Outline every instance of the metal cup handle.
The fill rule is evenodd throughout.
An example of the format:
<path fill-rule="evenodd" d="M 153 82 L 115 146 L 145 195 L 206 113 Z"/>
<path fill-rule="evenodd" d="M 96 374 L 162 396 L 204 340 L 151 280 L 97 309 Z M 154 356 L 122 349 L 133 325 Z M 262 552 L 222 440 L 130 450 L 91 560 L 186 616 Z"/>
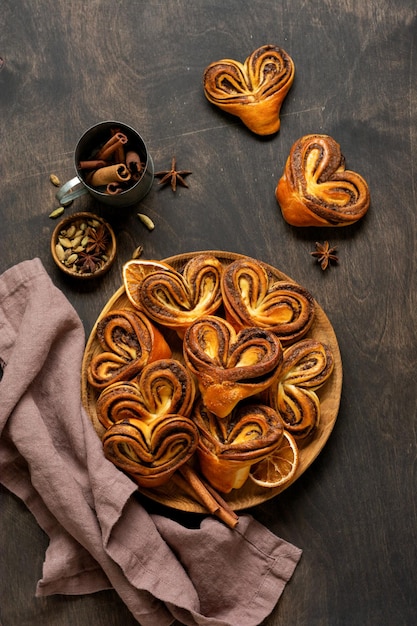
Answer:
<path fill-rule="evenodd" d="M 77 175 L 76 176 L 62 185 L 56 194 L 56 197 L 61 204 L 66 204 L 79 197 L 88 193 L 88 191 L 84 184 Z"/>

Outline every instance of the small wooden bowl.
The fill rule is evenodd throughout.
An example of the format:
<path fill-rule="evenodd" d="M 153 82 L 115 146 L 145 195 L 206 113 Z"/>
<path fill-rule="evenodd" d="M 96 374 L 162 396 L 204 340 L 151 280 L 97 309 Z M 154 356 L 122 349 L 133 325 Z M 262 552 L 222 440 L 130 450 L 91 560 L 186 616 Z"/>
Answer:
<path fill-rule="evenodd" d="M 51 254 L 56 264 L 62 272 L 69 276 L 85 280 L 100 277 L 108 271 L 114 262 L 116 254 L 116 239 L 113 229 L 107 222 L 97 215 L 86 212 L 79 212 L 66 217 L 59 222 L 52 233 L 51 242 Z M 106 236 L 100 242 L 104 245 L 94 250 L 94 240 L 90 239 L 89 244 L 83 243 L 86 237 L 98 231 Z"/>

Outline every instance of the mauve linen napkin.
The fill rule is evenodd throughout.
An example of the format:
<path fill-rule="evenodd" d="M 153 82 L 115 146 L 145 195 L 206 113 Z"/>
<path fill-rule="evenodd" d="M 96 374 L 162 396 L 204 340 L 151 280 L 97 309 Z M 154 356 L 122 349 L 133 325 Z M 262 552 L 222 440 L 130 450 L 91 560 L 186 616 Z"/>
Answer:
<path fill-rule="evenodd" d="M 4 373 L 0 382 L 0 482 L 24 501 L 50 539 L 44 562 L 42 579 L 38 583 L 36 595 L 91 593 L 113 587 L 142 626 L 167 626 L 176 619 L 186 625 L 237 626 L 256 626 L 269 614 L 279 599 L 301 556 L 301 550 L 274 535 L 249 515 L 242 515 L 236 529 L 232 530 L 216 519 L 205 517 L 199 528 L 188 528 L 164 516 L 148 513 L 138 498 L 136 485 L 104 457 L 100 441 L 81 403 L 80 374 L 85 338 L 81 320 L 62 292 L 54 286 L 39 258 L 19 263 L 0 276 L 0 363 Z"/>

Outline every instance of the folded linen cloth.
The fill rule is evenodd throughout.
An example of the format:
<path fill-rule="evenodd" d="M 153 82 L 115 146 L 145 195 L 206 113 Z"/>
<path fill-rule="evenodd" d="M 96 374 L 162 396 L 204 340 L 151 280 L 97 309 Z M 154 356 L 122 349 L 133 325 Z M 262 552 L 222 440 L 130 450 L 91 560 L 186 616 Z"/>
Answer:
<path fill-rule="evenodd" d="M 104 457 L 100 441 L 81 403 L 80 376 L 85 337 L 81 320 L 62 292 L 54 286 L 38 258 L 15 265 L 0 276 L 0 364 L 3 371 L 0 383 L 0 482 L 24 501 L 50 539 L 44 562 L 42 579 L 38 583 L 36 593 L 39 597 L 54 594 L 85 594 L 113 587 L 142 626 L 168 626 L 176 619 L 186 625 L 235 626 L 257 626 L 269 614 L 279 599 L 301 556 L 301 550 L 276 536 L 249 515 L 242 515 L 236 528 L 232 530 L 214 518 L 205 517 L 198 528 L 188 528 L 162 515 L 148 512 L 138 498 L 136 485 Z"/>

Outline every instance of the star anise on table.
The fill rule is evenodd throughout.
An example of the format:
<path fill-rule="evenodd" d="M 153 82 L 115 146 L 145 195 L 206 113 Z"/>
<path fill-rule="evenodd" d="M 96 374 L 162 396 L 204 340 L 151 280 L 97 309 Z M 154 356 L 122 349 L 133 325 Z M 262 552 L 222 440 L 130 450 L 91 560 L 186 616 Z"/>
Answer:
<path fill-rule="evenodd" d="M 87 253 L 99 254 L 106 251 L 109 243 L 109 235 L 107 229 L 102 225 L 96 228 L 89 227 L 88 232 L 87 230 L 88 242 L 86 248 Z"/>
<path fill-rule="evenodd" d="M 330 263 L 338 264 L 338 258 L 336 254 L 337 248 L 335 247 L 331 247 L 328 241 L 323 242 L 325 243 L 316 242 L 315 245 L 316 250 L 309 253 L 313 256 L 316 257 L 318 262 L 323 270 L 325 270 L 329 267 Z"/>
<path fill-rule="evenodd" d="M 165 185 L 170 183 L 172 189 L 175 193 L 177 187 L 177 183 L 184 187 L 189 188 L 183 177 L 187 176 L 193 173 L 187 170 L 177 170 L 176 157 L 174 156 L 171 162 L 171 169 L 155 173 L 155 177 L 160 179 L 159 185 Z"/>
<path fill-rule="evenodd" d="M 83 252 L 80 252 L 77 260 L 76 264 L 79 269 L 80 273 L 93 273 L 102 266 L 103 260 L 98 253 L 88 252 L 87 250 Z"/>

